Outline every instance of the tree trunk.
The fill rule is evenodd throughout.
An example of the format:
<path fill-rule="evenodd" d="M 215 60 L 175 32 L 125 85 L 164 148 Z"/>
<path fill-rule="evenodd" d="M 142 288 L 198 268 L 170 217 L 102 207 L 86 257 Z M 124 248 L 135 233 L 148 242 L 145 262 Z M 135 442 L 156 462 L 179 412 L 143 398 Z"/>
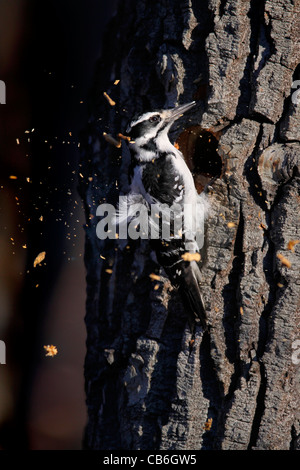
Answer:
<path fill-rule="evenodd" d="M 300 275 L 299 160 L 300 156 L 299 125 L 300 108 L 292 82 L 299 78 L 299 0 L 208 0 L 199 2 L 190 0 L 131 1 L 121 2 L 104 40 L 105 50 L 97 66 L 90 102 L 90 121 L 83 137 L 83 156 L 79 172 L 80 191 L 86 207 L 87 331 L 87 350 L 85 370 L 88 417 L 84 443 L 87 449 L 174 449 L 178 450 L 215 449 L 294 449 L 300 447 L 300 374 L 299 365 Z M 113 146 L 103 138 L 103 131 L 115 137 L 126 128 L 127 121 L 137 112 L 174 106 L 196 99 L 196 111 L 181 119 L 171 132 L 171 138 L 178 143 L 193 173 L 199 193 L 206 184 L 211 206 L 200 263 L 209 328 L 207 334 L 198 328 L 193 342 L 180 298 L 161 271 L 163 282 L 153 281 L 149 275 L 158 269 L 147 241 L 99 240 L 96 235 L 96 207 L 105 201 L 116 205 L 119 193 L 127 190 L 128 149 L 124 141 L 121 148 Z M 117 104 L 109 103 L 103 92 L 107 93 Z"/>

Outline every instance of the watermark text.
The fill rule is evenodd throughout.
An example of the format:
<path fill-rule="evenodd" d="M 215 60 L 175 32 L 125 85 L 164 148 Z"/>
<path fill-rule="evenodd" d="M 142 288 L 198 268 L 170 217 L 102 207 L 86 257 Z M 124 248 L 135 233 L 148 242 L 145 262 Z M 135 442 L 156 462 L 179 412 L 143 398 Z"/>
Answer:
<path fill-rule="evenodd" d="M 187 249 L 193 249 L 193 243 L 196 242 L 198 248 L 203 247 L 204 237 L 204 211 L 200 204 L 179 204 L 175 203 L 171 205 L 163 204 L 151 204 L 147 205 L 142 202 L 128 204 L 126 196 L 119 196 L 119 208 L 122 207 L 121 211 L 112 205 L 107 203 L 99 205 L 95 215 L 101 218 L 96 227 L 96 233 L 98 238 L 102 240 L 107 239 L 130 239 L 134 240 L 141 239 L 149 239 L 153 240 L 160 239 L 164 240 L 181 239 L 185 242 Z"/>

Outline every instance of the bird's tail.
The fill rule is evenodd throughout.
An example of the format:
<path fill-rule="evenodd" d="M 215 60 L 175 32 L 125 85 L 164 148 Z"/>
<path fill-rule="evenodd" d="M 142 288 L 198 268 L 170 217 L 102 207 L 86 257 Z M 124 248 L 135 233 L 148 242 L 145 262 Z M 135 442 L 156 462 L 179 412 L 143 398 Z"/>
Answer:
<path fill-rule="evenodd" d="M 195 321 L 200 321 L 203 329 L 207 330 L 206 314 L 201 293 L 201 276 L 199 268 L 196 261 L 192 259 L 191 261 L 184 257 L 185 251 L 181 240 L 173 240 L 167 243 L 157 239 L 154 249 L 155 248 L 156 253 L 159 264 L 163 267 L 172 284 L 177 287 L 182 297 L 185 308 L 188 314 L 189 322 L 190 326 L 194 325 Z"/>
<path fill-rule="evenodd" d="M 188 312 L 190 324 L 193 324 L 195 320 L 200 320 L 203 329 L 206 330 L 207 328 L 206 315 L 204 304 L 202 297 L 200 284 L 201 280 L 200 277 L 200 271 L 196 261 L 190 261 L 192 262 L 185 261 L 182 265 L 183 274 L 182 275 L 179 290 L 183 299 L 184 304 Z"/>

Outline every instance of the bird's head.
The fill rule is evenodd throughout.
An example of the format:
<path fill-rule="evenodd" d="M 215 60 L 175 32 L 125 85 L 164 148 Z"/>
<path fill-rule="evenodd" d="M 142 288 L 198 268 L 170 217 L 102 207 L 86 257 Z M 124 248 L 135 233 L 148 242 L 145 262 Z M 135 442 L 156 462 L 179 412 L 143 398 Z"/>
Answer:
<path fill-rule="evenodd" d="M 187 111 L 191 109 L 196 104 L 195 101 L 170 109 L 165 109 L 151 112 L 147 112 L 133 119 L 128 126 L 125 133 L 131 138 L 129 144 L 133 149 L 134 151 L 140 153 L 144 150 L 145 159 L 152 158 L 153 158 L 153 153 L 157 153 L 157 151 L 166 151 L 166 147 L 171 145 L 168 136 L 169 130 L 173 123 Z M 146 158 L 146 152 L 149 153 L 148 158 Z"/>

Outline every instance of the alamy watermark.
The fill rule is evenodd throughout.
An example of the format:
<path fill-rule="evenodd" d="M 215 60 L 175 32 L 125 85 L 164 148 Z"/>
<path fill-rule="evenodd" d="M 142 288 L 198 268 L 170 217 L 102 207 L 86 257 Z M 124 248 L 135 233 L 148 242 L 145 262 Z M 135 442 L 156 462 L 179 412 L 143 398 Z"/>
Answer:
<path fill-rule="evenodd" d="M 106 203 L 99 205 L 96 212 L 96 216 L 102 217 L 96 227 L 96 233 L 98 238 L 102 240 L 107 239 L 130 239 L 134 240 L 141 239 L 149 239 L 153 240 L 158 239 L 168 240 L 177 239 L 183 239 L 187 250 L 193 250 L 195 241 L 199 249 L 203 246 L 204 236 L 204 218 L 202 206 L 197 204 L 174 204 L 170 206 L 166 204 L 151 204 L 147 205 L 141 202 L 133 203 L 129 204 L 126 196 L 120 196 L 119 201 L 118 210 L 111 204 Z"/>
<path fill-rule="evenodd" d="M 0 80 L 0 104 L 6 104 L 6 86 L 4 81 Z"/>

